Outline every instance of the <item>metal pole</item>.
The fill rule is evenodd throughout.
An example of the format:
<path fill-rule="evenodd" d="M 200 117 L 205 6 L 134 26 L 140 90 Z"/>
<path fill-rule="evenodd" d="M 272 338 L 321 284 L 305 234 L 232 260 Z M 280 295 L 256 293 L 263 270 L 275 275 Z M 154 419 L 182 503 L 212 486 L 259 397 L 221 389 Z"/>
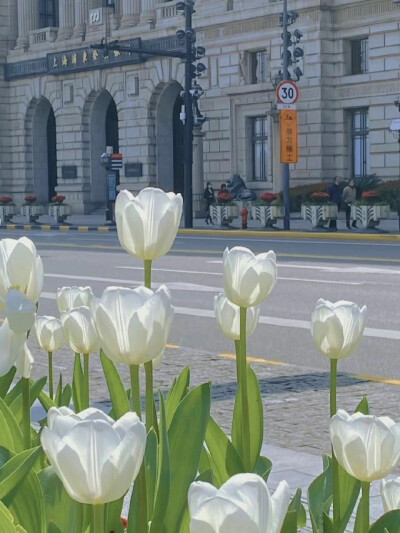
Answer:
<path fill-rule="evenodd" d="M 184 164 L 184 218 L 185 228 L 193 228 L 193 208 L 192 179 L 193 155 L 193 119 L 192 96 L 190 91 L 192 90 L 192 80 L 193 46 L 192 38 L 193 32 L 192 24 L 193 4 L 193 0 L 186 0 L 185 11 L 185 41 L 186 47 L 185 70 L 185 88 L 184 101 L 186 118 L 185 121 Z"/>
<path fill-rule="evenodd" d="M 399 221 L 399 234 L 400 232 L 400 131 L 396 133 L 398 133 L 398 137 L 399 155 L 399 179 L 397 195 L 397 206 Z"/>
<path fill-rule="evenodd" d="M 290 229 L 290 178 L 289 163 L 283 163 L 283 185 L 284 207 L 284 230 L 289 231 Z M 283 20 L 282 18 L 283 26 L 283 80 L 289 80 L 288 63 L 288 56 L 287 52 L 288 48 L 288 17 L 287 0 L 283 0 Z"/>

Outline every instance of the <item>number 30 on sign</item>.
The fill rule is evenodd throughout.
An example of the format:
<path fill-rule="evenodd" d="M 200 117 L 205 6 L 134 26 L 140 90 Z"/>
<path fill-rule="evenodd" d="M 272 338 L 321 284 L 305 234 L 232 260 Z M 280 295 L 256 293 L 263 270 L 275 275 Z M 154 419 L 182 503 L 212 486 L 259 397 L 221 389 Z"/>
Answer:
<path fill-rule="evenodd" d="M 292 104 L 296 103 L 299 97 L 299 91 L 297 85 L 292 81 L 282 81 L 278 86 L 276 90 L 277 99 L 279 103 L 284 104 Z"/>

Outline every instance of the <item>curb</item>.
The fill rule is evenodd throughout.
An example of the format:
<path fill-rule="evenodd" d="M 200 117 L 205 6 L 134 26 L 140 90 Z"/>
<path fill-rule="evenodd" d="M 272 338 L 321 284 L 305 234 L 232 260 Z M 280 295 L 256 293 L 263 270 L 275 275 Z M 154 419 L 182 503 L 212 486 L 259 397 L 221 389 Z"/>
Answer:
<path fill-rule="evenodd" d="M 335 232 L 335 233 L 304 231 L 278 231 L 248 230 L 230 229 L 226 230 L 220 229 L 178 229 L 178 235 L 210 235 L 223 236 L 227 235 L 252 238 L 257 237 L 272 239 L 278 238 L 289 239 L 295 238 L 304 239 L 336 240 L 357 241 L 400 242 L 400 235 L 394 234 L 385 234 L 347 233 Z M 48 225 L 44 224 L 40 225 L 30 224 L 7 224 L 0 227 L 0 229 L 11 230 L 24 230 L 74 232 L 116 232 L 116 226 L 86 226 L 64 225 Z"/>

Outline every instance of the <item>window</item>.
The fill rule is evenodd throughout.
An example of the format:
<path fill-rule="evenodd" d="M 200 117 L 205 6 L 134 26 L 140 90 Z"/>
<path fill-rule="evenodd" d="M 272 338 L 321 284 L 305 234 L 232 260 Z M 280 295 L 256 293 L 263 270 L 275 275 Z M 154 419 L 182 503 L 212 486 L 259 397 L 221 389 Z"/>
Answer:
<path fill-rule="evenodd" d="M 368 38 L 359 39 L 350 41 L 351 47 L 351 74 L 362 74 L 368 72 Z"/>
<path fill-rule="evenodd" d="M 54 27 L 58 27 L 58 0 L 39 0 L 39 27 L 41 28 Z"/>
<path fill-rule="evenodd" d="M 250 59 L 250 83 L 255 84 L 262 83 L 267 81 L 268 65 L 268 55 L 266 50 L 262 50 L 260 51 L 251 52 L 249 57 Z"/>
<path fill-rule="evenodd" d="M 267 169 L 269 153 L 268 132 L 268 118 L 264 116 L 262 117 L 255 117 L 251 119 L 252 123 L 252 147 L 253 169 L 253 179 L 256 181 L 267 181 Z"/>
<path fill-rule="evenodd" d="M 359 108 L 351 111 L 351 125 L 352 147 L 352 173 L 353 177 L 365 177 L 370 173 L 369 160 L 369 150 L 370 146 L 369 137 L 369 131 L 368 108 Z"/>

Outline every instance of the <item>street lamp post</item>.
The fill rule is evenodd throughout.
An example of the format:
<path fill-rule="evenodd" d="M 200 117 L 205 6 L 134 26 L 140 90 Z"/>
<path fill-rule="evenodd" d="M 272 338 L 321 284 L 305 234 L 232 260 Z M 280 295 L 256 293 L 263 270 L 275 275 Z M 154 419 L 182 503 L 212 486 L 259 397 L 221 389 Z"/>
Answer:
<path fill-rule="evenodd" d="M 193 64 L 206 54 L 204 48 L 195 46 L 196 39 L 193 27 L 194 0 L 186 0 L 176 3 L 177 12 L 185 15 L 185 30 L 178 30 L 177 38 L 185 43 L 185 51 L 175 50 L 161 50 L 147 49 L 141 44 L 137 47 L 119 45 L 117 41 L 108 42 L 104 37 L 99 44 L 91 45 L 91 48 L 103 50 L 104 56 L 108 55 L 109 50 L 138 54 L 143 58 L 154 56 L 179 58 L 185 62 L 185 85 L 183 93 L 184 112 L 180 114 L 185 126 L 184 147 L 184 220 L 185 228 L 193 228 L 193 196 L 192 189 L 193 167 L 193 132 L 194 118 L 198 124 L 204 122 L 205 118 L 198 111 L 197 102 L 202 93 L 201 88 L 197 84 L 193 85 L 193 80 L 204 72 L 205 68 L 203 63 Z"/>
<path fill-rule="evenodd" d="M 287 0 L 283 0 L 283 14 L 282 18 L 283 38 L 283 81 L 286 81 L 290 79 L 288 68 L 289 59 L 288 46 L 289 48 L 288 35 L 288 17 Z M 290 176 L 289 163 L 283 163 L 283 185 L 284 207 L 284 230 L 289 231 L 290 229 Z"/>

